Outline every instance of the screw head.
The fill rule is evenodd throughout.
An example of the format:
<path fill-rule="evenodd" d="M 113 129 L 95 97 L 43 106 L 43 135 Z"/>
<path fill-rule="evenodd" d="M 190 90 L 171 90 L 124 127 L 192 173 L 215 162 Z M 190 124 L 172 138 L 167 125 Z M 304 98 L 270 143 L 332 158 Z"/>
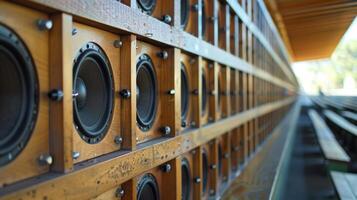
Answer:
<path fill-rule="evenodd" d="M 211 168 L 212 170 L 217 168 L 217 165 L 215 164 L 211 164 L 210 166 L 210 170 Z"/>
<path fill-rule="evenodd" d="M 183 128 L 187 126 L 187 124 L 186 120 L 182 120 L 181 124 L 181 128 L 182 126 Z"/>
<path fill-rule="evenodd" d="M 52 20 L 44 19 L 38 19 L 37 22 L 37 26 L 39 29 L 40 30 L 49 30 L 53 27 L 53 23 Z"/>
<path fill-rule="evenodd" d="M 195 95 L 198 95 L 199 92 L 198 89 L 195 89 L 191 92 Z"/>
<path fill-rule="evenodd" d="M 170 164 L 164 164 L 164 166 L 163 164 L 161 168 L 162 170 L 162 171 L 167 173 L 171 171 L 172 168 Z"/>
<path fill-rule="evenodd" d="M 47 154 L 41 154 L 38 160 L 39 160 L 40 165 L 51 165 L 53 162 L 53 157 L 51 155 Z"/>
<path fill-rule="evenodd" d="M 61 101 L 63 98 L 64 94 L 62 90 L 58 89 L 55 89 L 51 90 L 48 94 L 48 96 L 51 100 L 56 101 Z"/>
<path fill-rule="evenodd" d="M 197 184 L 201 182 L 201 179 L 199 177 L 195 177 L 194 179 L 194 183 L 198 183 Z"/>
<path fill-rule="evenodd" d="M 225 153 L 224 156 L 225 159 L 228 159 L 229 158 L 229 154 L 227 153 Z"/>
<path fill-rule="evenodd" d="M 172 22 L 172 17 L 169 15 L 167 14 L 162 17 L 162 21 L 163 21 L 168 24 Z"/>
<path fill-rule="evenodd" d="M 80 152 L 75 151 L 73 152 L 72 153 L 72 158 L 75 160 L 79 158 L 80 156 Z"/>
<path fill-rule="evenodd" d="M 157 54 L 160 58 L 161 58 L 165 60 L 168 58 L 168 52 L 164 50 L 160 52 Z"/>
<path fill-rule="evenodd" d="M 119 189 L 118 187 L 115 193 L 115 196 L 118 198 L 120 198 L 124 196 L 125 192 L 120 186 Z"/>
<path fill-rule="evenodd" d="M 130 90 L 126 89 L 124 89 L 119 92 L 120 96 L 124 98 L 125 99 L 129 99 L 131 97 L 131 93 Z"/>
<path fill-rule="evenodd" d="M 192 127 L 196 127 L 196 125 L 195 121 L 191 121 L 190 126 Z"/>
<path fill-rule="evenodd" d="M 197 2 L 196 4 L 192 5 L 192 10 L 197 12 L 199 10 L 199 6 Z"/>
<path fill-rule="evenodd" d="M 115 136 L 114 141 L 115 143 L 119 145 L 120 144 L 123 142 L 123 138 L 119 136 Z"/>
<path fill-rule="evenodd" d="M 165 135 L 169 135 L 171 132 L 171 128 L 169 126 L 165 126 L 161 128 L 161 132 Z"/>
<path fill-rule="evenodd" d="M 216 94 L 216 92 L 217 91 L 214 90 L 210 91 L 210 95 L 212 95 L 212 96 Z"/>
<path fill-rule="evenodd" d="M 172 89 L 168 91 L 168 94 L 171 95 L 175 95 L 175 91 L 176 90 Z"/>
<path fill-rule="evenodd" d="M 115 40 L 113 43 L 113 44 L 115 48 L 119 48 L 122 47 L 122 43 L 123 45 L 122 41 L 118 40 Z"/>
<path fill-rule="evenodd" d="M 78 32 L 79 31 L 75 28 L 72 28 L 72 35 L 76 35 Z"/>

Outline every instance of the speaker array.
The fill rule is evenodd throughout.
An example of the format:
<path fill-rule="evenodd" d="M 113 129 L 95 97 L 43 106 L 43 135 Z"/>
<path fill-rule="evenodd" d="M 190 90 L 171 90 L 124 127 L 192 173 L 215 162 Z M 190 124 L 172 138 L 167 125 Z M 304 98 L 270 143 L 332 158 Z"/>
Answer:
<path fill-rule="evenodd" d="M 63 27 L 52 29 L 52 16 L 12 3 L 1 1 L 0 6 L 0 138 L 0 188 L 52 171 L 65 173 L 72 170 L 72 167 L 59 170 L 51 166 L 59 164 L 58 157 L 71 164 L 76 168 L 94 164 L 111 156 L 126 153 L 132 150 L 148 148 L 152 145 L 174 137 L 207 126 L 253 107 L 280 100 L 288 95 L 285 89 L 236 69 L 199 56 L 138 37 L 132 37 L 128 43 L 128 37 L 117 31 L 109 31 L 94 27 L 76 18 L 69 18 L 69 31 Z M 148 171 L 136 173 L 126 182 L 118 186 L 132 186 L 128 193 L 138 199 L 172 199 L 176 193 L 181 192 L 181 199 L 204 199 L 216 197 L 227 185 L 230 180 L 248 158 L 279 122 L 288 108 L 286 107 L 248 121 L 228 132 L 192 149 L 184 148 L 187 142 L 182 140 L 182 148 L 187 152 L 181 153 L 175 158 L 165 163 L 149 160 L 154 164 Z M 227 38 L 237 39 L 237 18 L 233 17 L 226 21 L 230 8 L 223 2 L 219 1 L 218 16 L 213 15 L 216 8 L 211 1 L 203 0 L 200 7 L 196 0 L 181 0 L 180 15 L 180 28 L 213 44 L 237 54 L 238 40 L 232 46 L 226 47 Z M 171 7 L 173 4 L 163 0 L 137 0 L 129 2 L 132 7 L 170 24 L 173 15 Z M 58 35 L 66 39 L 63 45 L 68 56 L 64 62 L 62 74 L 54 74 L 56 45 Z M 70 112 L 63 115 L 70 118 L 70 123 L 63 122 L 53 111 L 55 106 L 62 106 L 63 104 L 70 105 Z M 67 127 L 66 132 L 59 133 L 52 129 L 57 122 L 63 127 Z M 59 77 L 67 82 L 54 89 L 52 82 Z M 127 115 L 122 114 L 124 104 L 129 101 L 132 112 Z M 56 134 L 63 134 L 66 139 L 57 142 L 52 140 Z M 214 31 L 219 27 L 220 38 L 214 37 Z M 133 115 L 134 121 L 125 118 L 129 115 Z M 116 197 L 128 195 L 121 191 Z M 59 153 L 55 147 L 63 145 Z M 123 171 L 128 170 L 127 165 L 123 164 Z M 150 162 L 144 158 L 140 164 Z M 129 86 L 125 85 L 125 81 L 130 82 Z"/>

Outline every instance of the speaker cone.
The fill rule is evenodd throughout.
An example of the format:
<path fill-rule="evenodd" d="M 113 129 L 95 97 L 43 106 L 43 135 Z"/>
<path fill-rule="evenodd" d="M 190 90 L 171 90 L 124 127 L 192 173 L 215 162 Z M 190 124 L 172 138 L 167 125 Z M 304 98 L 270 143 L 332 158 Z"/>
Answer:
<path fill-rule="evenodd" d="M 206 2 L 202 1 L 202 12 L 201 19 L 202 29 L 202 33 L 203 37 L 205 37 L 206 31 L 206 16 L 205 3 Z"/>
<path fill-rule="evenodd" d="M 202 157 L 202 162 L 203 180 L 202 184 L 203 182 L 202 189 L 203 193 L 205 193 L 207 189 L 208 183 L 208 160 L 207 153 L 204 151 L 203 150 Z"/>
<path fill-rule="evenodd" d="M 221 144 L 219 144 L 218 147 L 218 167 L 219 177 L 221 177 L 223 172 L 222 163 L 223 159 L 222 150 Z"/>
<path fill-rule="evenodd" d="M 112 115 L 114 91 L 113 79 L 110 64 L 108 59 L 100 47 L 93 43 L 89 43 L 82 47 L 75 59 L 73 71 L 73 83 L 74 99 L 73 103 L 74 111 L 74 119 L 78 132 L 83 140 L 91 144 L 99 142 L 105 135 L 109 126 Z"/>
<path fill-rule="evenodd" d="M 188 79 L 185 65 L 182 62 L 181 65 L 181 116 L 182 120 L 185 120 L 187 116 L 187 113 L 189 105 L 189 90 Z"/>
<path fill-rule="evenodd" d="M 208 94 L 207 87 L 207 83 L 206 78 L 205 71 L 202 71 L 202 88 L 201 86 L 202 90 L 202 115 L 204 115 L 207 109 L 207 92 Z"/>
<path fill-rule="evenodd" d="M 181 199 L 184 200 L 189 200 L 191 195 L 191 176 L 189 163 L 187 159 L 185 158 L 183 158 L 181 162 L 181 168 L 182 178 L 181 182 L 182 186 L 182 194 Z"/>
<path fill-rule="evenodd" d="M 222 91 L 221 86 L 221 76 L 219 76 L 218 79 L 218 88 L 217 88 L 218 90 L 217 95 L 218 109 L 221 110 L 221 105 L 222 107 L 221 102 Z"/>
<path fill-rule="evenodd" d="M 0 166 L 7 164 L 15 158 L 26 145 L 30 137 L 36 121 L 38 110 L 38 83 L 35 68 L 28 50 L 18 36 L 11 30 L 0 24 L 0 61 L 1 65 L 0 70 L 0 139 Z"/>
<path fill-rule="evenodd" d="M 140 9 L 141 9 L 145 12 L 150 15 L 151 13 L 152 15 L 152 13 L 155 8 L 156 4 L 156 0 L 137 0 L 138 5 Z"/>
<path fill-rule="evenodd" d="M 188 22 L 190 10 L 189 0 L 181 0 L 181 13 L 180 11 L 181 17 L 181 26 L 184 30 L 186 27 Z"/>
<path fill-rule="evenodd" d="M 144 54 L 139 57 L 137 64 L 137 73 L 136 82 L 137 86 L 136 90 L 137 100 L 137 119 L 138 125 L 141 130 L 145 131 L 149 130 L 152 126 L 155 119 L 157 107 L 157 89 L 156 76 L 153 64 L 149 56 Z"/>
<path fill-rule="evenodd" d="M 158 185 L 155 178 L 152 174 L 145 174 L 140 180 L 138 183 L 137 188 L 137 199 L 140 200 L 158 200 L 160 199 L 159 194 L 159 190 Z"/>

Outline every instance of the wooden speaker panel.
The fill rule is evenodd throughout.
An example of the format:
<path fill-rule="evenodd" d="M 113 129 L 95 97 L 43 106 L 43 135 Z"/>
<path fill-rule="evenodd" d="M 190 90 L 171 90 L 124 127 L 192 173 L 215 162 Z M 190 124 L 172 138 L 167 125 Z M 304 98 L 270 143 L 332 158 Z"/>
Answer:
<path fill-rule="evenodd" d="M 229 180 L 230 174 L 230 168 L 231 164 L 230 163 L 231 149 L 230 132 L 224 134 L 216 140 L 218 140 L 218 181 L 219 189 L 222 190 L 224 186 L 225 187 Z"/>
<path fill-rule="evenodd" d="M 218 155 L 216 151 L 217 151 L 217 145 L 216 140 L 213 140 L 205 144 L 201 145 L 202 161 L 202 166 L 204 165 L 203 163 L 205 159 L 206 156 L 208 165 L 207 174 L 207 181 L 205 185 L 203 179 L 204 175 L 204 171 L 202 169 L 202 199 L 208 199 L 208 198 L 216 195 L 217 186 L 218 170 L 217 165 Z"/>
<path fill-rule="evenodd" d="M 217 68 L 213 62 L 203 59 L 202 60 L 202 78 L 201 76 L 202 84 L 202 88 L 205 88 L 206 88 L 206 92 L 202 89 L 202 102 L 201 120 L 201 124 L 204 125 L 206 124 L 214 121 L 216 117 L 216 110 L 217 108 L 216 104 L 217 100 L 216 99 L 217 97 L 215 89 L 217 86 L 217 72 L 216 70 Z M 206 95 L 206 104 L 203 103 L 204 101 L 204 95 Z"/>
<path fill-rule="evenodd" d="M 187 153 L 182 155 L 181 158 L 181 175 L 183 175 L 183 171 L 182 169 L 188 167 L 189 171 L 189 179 L 190 183 L 188 184 L 190 189 L 188 190 L 190 191 L 187 196 L 182 196 L 184 200 L 185 199 L 200 199 L 201 194 L 202 190 L 201 185 L 202 180 L 201 171 L 201 166 L 202 164 L 200 148 L 197 148 Z M 188 185 L 181 182 L 182 188 L 181 187 L 183 193 L 184 190 L 183 186 Z"/>
<path fill-rule="evenodd" d="M 144 127 L 139 127 L 141 126 L 137 121 L 136 137 L 137 143 L 142 143 L 152 139 L 170 135 L 176 133 L 175 117 L 177 118 L 175 111 L 175 92 L 170 95 L 170 91 L 175 88 L 175 83 L 178 83 L 177 79 L 172 77 L 177 76 L 175 71 L 174 56 L 175 58 L 174 51 L 169 50 L 160 48 L 145 42 L 139 41 L 137 43 L 137 53 L 136 59 L 137 65 L 143 58 L 143 56 L 150 59 L 152 63 L 154 72 L 156 75 L 156 86 L 157 84 L 156 93 L 156 102 L 157 100 L 155 116 L 150 126 Z M 170 130 L 168 134 L 164 132 L 164 127 L 169 127 Z M 139 102 L 137 97 L 137 111 L 139 108 Z M 165 52 L 165 58 L 161 57 L 163 52 Z M 136 82 L 139 81 L 137 76 Z"/>
<path fill-rule="evenodd" d="M 229 18 L 229 13 L 228 11 L 227 13 L 227 8 L 229 12 L 229 7 L 230 6 L 227 6 L 225 1 L 218 0 L 218 47 L 224 50 L 228 50 L 229 52 L 229 49 L 227 41 L 227 36 L 229 36 L 229 31 L 230 31 L 228 22 Z"/>
<path fill-rule="evenodd" d="M 188 96 L 188 102 L 185 106 L 181 97 L 181 130 L 184 131 L 193 128 L 197 127 L 198 120 L 199 116 L 199 102 L 198 95 L 199 75 L 198 58 L 185 53 L 181 53 L 181 73 L 185 73 L 187 75 L 181 75 L 181 87 L 184 85 L 183 81 L 186 80 L 188 88 L 185 95 L 189 95 Z M 182 111 L 183 107 L 187 107 L 186 111 Z M 184 95 L 182 92 L 183 90 L 181 89 L 181 95 Z"/>
<path fill-rule="evenodd" d="M 73 161 L 76 163 L 96 157 L 101 155 L 120 150 L 120 144 L 115 143 L 115 138 L 120 136 L 121 131 L 120 118 L 120 96 L 118 96 L 120 80 L 120 65 L 119 67 L 120 59 L 120 48 L 116 48 L 114 45 L 115 41 L 121 39 L 118 35 L 85 25 L 78 23 L 73 23 L 73 27 L 77 30 L 77 34 L 73 35 L 72 40 L 72 50 L 73 60 L 81 52 L 86 45 L 93 43 L 101 49 L 101 50 L 106 56 L 110 64 L 114 89 L 113 90 L 114 93 L 113 98 L 113 107 L 110 121 L 107 125 L 108 127 L 104 137 L 100 141 L 93 144 L 84 140 L 80 134 L 76 124 L 74 124 L 73 135 L 73 151 L 79 153 L 79 157 Z"/>
<path fill-rule="evenodd" d="M 239 112 L 239 75 L 239 71 L 235 69 L 231 68 L 230 75 L 230 80 L 229 82 L 230 86 L 229 91 L 230 89 L 230 97 L 229 104 L 231 109 L 230 110 L 230 114 L 233 115 Z"/>
<path fill-rule="evenodd" d="M 14 32 L 17 37 L 24 45 L 27 49 L 37 78 L 38 86 L 38 105 L 34 122 L 30 137 L 24 145 L 17 156 L 7 155 L 8 159 L 13 160 L 8 163 L 0 167 L 0 187 L 47 172 L 49 169 L 49 165 L 39 165 L 39 156 L 49 154 L 49 99 L 47 95 L 49 91 L 49 30 L 40 30 L 36 25 L 37 20 L 42 19 L 48 19 L 49 16 L 41 12 L 13 4 L 5 1 L 0 1 L 0 21 L 1 25 Z"/>
<path fill-rule="evenodd" d="M 230 68 L 222 65 L 218 64 L 218 87 L 217 85 L 218 90 L 217 95 L 218 95 L 217 106 L 218 110 L 217 111 L 217 120 L 223 118 L 225 118 L 230 115 L 230 102 L 229 104 L 230 98 Z"/>
<path fill-rule="evenodd" d="M 202 38 L 208 42 L 212 44 L 214 44 L 215 39 L 214 30 L 215 25 L 216 17 L 214 13 L 214 1 L 210 0 L 202 0 L 202 15 L 204 15 L 202 18 Z"/>
<path fill-rule="evenodd" d="M 180 24 L 182 29 L 191 34 L 197 37 L 198 37 L 198 30 L 199 24 L 198 26 L 199 18 L 199 11 L 198 0 L 181 0 L 181 9 L 187 10 L 185 11 L 181 11 L 181 13 L 189 11 L 188 12 L 188 16 L 185 24 L 185 20 L 181 19 L 181 23 Z M 187 5 L 184 7 L 182 6 Z M 185 4 L 187 3 L 188 5 Z"/>

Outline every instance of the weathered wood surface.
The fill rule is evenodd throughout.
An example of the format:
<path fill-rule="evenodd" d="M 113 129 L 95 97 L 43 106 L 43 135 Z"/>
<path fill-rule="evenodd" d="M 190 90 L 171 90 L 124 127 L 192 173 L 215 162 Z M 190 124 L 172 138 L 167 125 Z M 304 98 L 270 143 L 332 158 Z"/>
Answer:
<path fill-rule="evenodd" d="M 342 117 L 335 113 L 329 110 L 325 110 L 324 113 L 325 116 L 332 122 L 339 127 L 343 129 L 347 132 L 353 135 L 353 136 L 357 136 L 357 126 L 351 123 Z"/>
<path fill-rule="evenodd" d="M 334 161 L 343 162 L 349 162 L 350 158 L 340 145 L 336 139 L 333 134 L 324 121 L 315 110 L 310 109 L 308 113 L 317 134 L 319 143 L 324 154 L 326 158 L 326 159 Z"/>
<path fill-rule="evenodd" d="M 332 171 L 331 170 L 330 174 L 336 190 L 338 195 L 341 200 L 353 200 L 357 199 L 357 174 L 347 173 Z"/>

